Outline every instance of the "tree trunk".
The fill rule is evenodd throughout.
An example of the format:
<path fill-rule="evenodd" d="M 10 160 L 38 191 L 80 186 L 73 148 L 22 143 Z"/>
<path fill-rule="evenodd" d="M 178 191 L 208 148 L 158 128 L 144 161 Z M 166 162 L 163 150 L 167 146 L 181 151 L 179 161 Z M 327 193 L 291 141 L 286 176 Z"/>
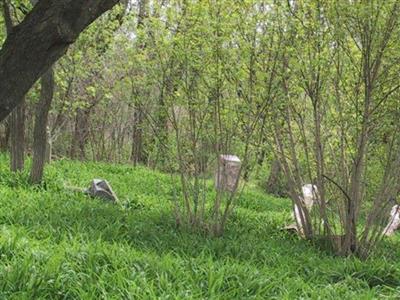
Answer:
<path fill-rule="evenodd" d="M 22 171 L 24 167 L 24 140 L 25 118 L 25 106 L 23 102 L 24 98 L 24 95 L 21 95 L 21 99 L 18 99 L 20 104 L 13 112 L 10 117 L 9 122 L 9 133 L 11 137 L 10 158 L 10 168 L 12 172 Z M 12 34 L 14 30 L 14 26 L 11 12 L 8 0 L 3 0 L 3 16 L 5 23 L 5 28 L 8 37 Z"/>
<path fill-rule="evenodd" d="M 1 125 L 2 131 L 1 129 L 0 144 L 0 152 L 7 152 L 8 150 L 9 141 L 10 137 L 10 127 L 9 120 L 5 120 Z"/>
<path fill-rule="evenodd" d="M 284 194 L 280 190 L 280 180 L 281 171 L 282 171 L 280 163 L 278 159 L 274 159 L 272 163 L 270 173 L 267 180 L 265 188 L 266 192 L 272 194 L 277 195 L 279 195 Z"/>
<path fill-rule="evenodd" d="M 45 157 L 45 161 L 46 163 L 50 163 L 52 159 L 52 148 L 53 142 L 50 128 L 47 126 L 46 130 L 47 140 Z"/>
<path fill-rule="evenodd" d="M 75 125 L 74 134 L 71 146 L 71 150 L 70 155 L 72 159 L 80 158 L 80 160 L 84 160 L 86 158 L 86 154 L 85 150 L 87 141 L 89 136 L 89 120 L 90 110 L 84 110 L 78 107 L 75 121 Z"/>
<path fill-rule="evenodd" d="M 10 168 L 12 172 L 22 171 L 24 167 L 25 142 L 25 104 L 23 101 L 12 113 L 10 119 L 10 134 L 11 138 L 10 157 Z"/>
<path fill-rule="evenodd" d="M 140 100 L 135 104 L 134 113 L 134 120 L 132 136 L 132 143 L 131 160 L 135 166 L 140 163 L 145 164 L 146 162 L 146 155 L 144 154 L 143 137 L 143 120 L 144 122 L 143 113 L 143 105 L 141 105 Z M 143 28 L 144 21 L 147 16 L 148 8 L 148 0 L 140 0 L 139 3 L 138 21 L 137 26 L 139 30 L 142 26 Z M 143 43 L 139 45 L 139 49 L 143 50 L 147 46 Z"/>
<path fill-rule="evenodd" d="M 41 0 L 37 4 L 19 25 L 15 27 L 7 38 L 0 51 L 0 121 L 4 120 L 23 100 L 24 96 L 45 71 L 49 69 L 60 57 L 64 55 L 70 45 L 75 42 L 80 33 L 97 18 L 106 11 L 112 8 L 120 0 Z"/>
<path fill-rule="evenodd" d="M 31 171 L 30 175 L 30 179 L 31 183 L 36 184 L 40 183 L 42 181 L 44 168 L 47 159 L 48 159 L 46 155 L 50 149 L 48 149 L 48 134 L 47 130 L 48 118 L 48 114 L 50 109 L 54 91 L 54 75 L 53 68 L 51 68 L 41 77 L 41 89 L 40 100 L 38 104 L 37 103 L 35 122 L 34 132 L 33 151 L 33 158 Z"/>
<path fill-rule="evenodd" d="M 134 116 L 134 120 L 132 136 L 132 145 L 131 160 L 135 166 L 140 163 L 144 164 L 146 162 L 146 158 L 144 154 L 143 143 L 143 121 L 142 110 L 141 106 L 136 106 L 135 109 Z"/>

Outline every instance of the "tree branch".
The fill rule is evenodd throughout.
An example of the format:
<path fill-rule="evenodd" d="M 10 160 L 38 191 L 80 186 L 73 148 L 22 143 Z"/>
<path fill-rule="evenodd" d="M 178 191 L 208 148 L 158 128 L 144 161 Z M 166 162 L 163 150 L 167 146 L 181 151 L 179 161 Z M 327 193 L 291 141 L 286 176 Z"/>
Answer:
<path fill-rule="evenodd" d="M 4 120 L 7 115 L 21 102 L 24 96 L 32 86 L 49 67 L 65 54 L 70 44 L 74 43 L 82 31 L 103 13 L 117 4 L 120 0 L 41 0 L 37 4 L 19 25 L 15 26 L 0 50 L 0 121 Z"/>

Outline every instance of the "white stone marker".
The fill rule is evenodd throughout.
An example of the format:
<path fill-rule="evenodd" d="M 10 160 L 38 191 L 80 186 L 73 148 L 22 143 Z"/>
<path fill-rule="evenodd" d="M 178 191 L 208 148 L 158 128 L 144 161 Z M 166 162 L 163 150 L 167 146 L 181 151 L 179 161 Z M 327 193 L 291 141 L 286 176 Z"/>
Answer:
<path fill-rule="evenodd" d="M 318 190 L 316 185 L 310 184 L 306 184 L 302 186 L 303 200 L 303 201 L 305 205 L 308 210 L 311 210 L 314 203 L 314 202 L 318 200 Z"/>
<path fill-rule="evenodd" d="M 302 190 L 303 196 L 301 200 L 305 206 L 308 211 L 309 212 L 310 212 L 314 203 L 314 202 L 318 200 L 318 193 L 317 186 L 315 185 L 310 184 L 306 184 L 302 186 Z M 298 223 L 299 228 L 297 229 L 300 231 L 302 230 L 301 225 L 302 225 L 301 220 L 301 213 L 299 207 L 295 203 L 295 207 L 293 215 L 296 221 L 296 227 Z"/>
<path fill-rule="evenodd" d="M 392 207 L 392 209 L 390 213 L 390 219 L 388 224 L 384 230 L 383 233 L 384 235 L 389 236 L 393 235 L 396 230 L 400 227 L 400 205 L 396 205 Z"/>
<path fill-rule="evenodd" d="M 232 192 L 232 193 L 236 191 L 238 185 L 241 166 L 241 161 L 237 156 L 233 155 L 220 155 L 219 160 L 219 168 L 216 173 L 215 178 L 215 185 L 216 189 L 224 191 Z"/>
<path fill-rule="evenodd" d="M 91 183 L 91 185 L 86 191 L 86 193 L 93 197 L 97 197 L 101 198 L 105 200 L 108 200 L 114 203 L 118 202 L 118 199 L 107 180 L 101 179 L 93 179 Z"/>

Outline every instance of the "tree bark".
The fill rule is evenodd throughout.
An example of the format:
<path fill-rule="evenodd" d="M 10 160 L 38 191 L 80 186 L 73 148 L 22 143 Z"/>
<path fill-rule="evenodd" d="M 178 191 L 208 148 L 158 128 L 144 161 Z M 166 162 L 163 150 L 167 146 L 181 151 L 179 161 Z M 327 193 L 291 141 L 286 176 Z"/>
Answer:
<path fill-rule="evenodd" d="M 146 163 L 146 156 L 144 152 L 143 137 L 143 129 L 144 117 L 143 106 L 141 103 L 141 98 L 135 103 L 134 112 L 134 120 L 132 132 L 132 141 L 131 160 L 134 165 Z M 148 0 L 140 0 L 139 4 L 138 21 L 137 28 L 139 29 L 143 27 L 144 21 L 147 16 L 148 9 Z M 139 45 L 139 48 L 143 50 L 147 46 L 143 43 Z M 133 94 L 133 88 L 132 91 Z"/>
<path fill-rule="evenodd" d="M 135 107 L 134 116 L 134 120 L 132 132 L 132 144 L 131 159 L 132 163 L 136 166 L 138 164 L 144 164 L 146 161 L 146 157 L 144 152 L 143 141 L 143 114 L 142 109 L 143 109 L 141 105 L 136 105 Z"/>
<path fill-rule="evenodd" d="M 37 103 L 35 122 L 34 132 L 33 151 L 33 158 L 31 171 L 30 175 L 30 179 L 31 183 L 36 184 L 42 182 L 44 166 L 47 159 L 46 155 L 48 146 L 47 133 L 48 115 L 53 97 L 54 89 L 54 75 L 53 68 L 51 68 L 41 77 L 41 89 L 40 100 L 38 104 Z"/>
<path fill-rule="evenodd" d="M 7 152 L 8 150 L 9 141 L 10 135 L 10 127 L 9 120 L 5 120 L 1 125 L 2 130 L 1 128 L 0 145 L 0 152 Z"/>
<path fill-rule="evenodd" d="M 20 104 L 18 106 L 12 113 L 10 118 L 10 122 L 9 126 L 11 139 L 10 156 L 10 168 L 12 172 L 22 171 L 24 167 L 25 141 L 25 107 L 23 94 L 19 100 Z M 3 0 L 3 14 L 7 36 L 8 37 L 12 34 L 14 30 L 14 26 L 10 9 L 9 3 L 7 0 Z"/>
<path fill-rule="evenodd" d="M 284 192 L 280 190 L 281 186 L 279 181 L 282 170 L 281 165 L 278 159 L 274 159 L 271 166 L 271 170 L 267 180 L 265 188 L 266 192 L 271 194 L 278 195 L 282 195 Z"/>
<path fill-rule="evenodd" d="M 86 109 L 78 108 L 76 113 L 75 126 L 73 138 L 71 145 L 70 155 L 72 159 L 76 159 L 85 160 L 86 156 L 86 152 L 85 150 L 86 146 L 89 136 L 90 131 L 89 128 L 89 122 L 90 110 Z"/>
<path fill-rule="evenodd" d="M 10 156 L 10 168 L 12 172 L 22 171 L 24 167 L 25 142 L 25 104 L 23 101 L 12 113 L 10 119 L 10 135 L 11 139 Z"/>
<path fill-rule="evenodd" d="M 64 55 L 70 45 L 75 42 L 80 33 L 97 18 L 106 11 L 110 9 L 120 1 L 118 0 L 40 0 L 20 24 L 13 29 L 0 50 L 0 121 L 4 120 L 22 101 L 24 96 L 45 71 L 49 69 L 60 57 Z"/>

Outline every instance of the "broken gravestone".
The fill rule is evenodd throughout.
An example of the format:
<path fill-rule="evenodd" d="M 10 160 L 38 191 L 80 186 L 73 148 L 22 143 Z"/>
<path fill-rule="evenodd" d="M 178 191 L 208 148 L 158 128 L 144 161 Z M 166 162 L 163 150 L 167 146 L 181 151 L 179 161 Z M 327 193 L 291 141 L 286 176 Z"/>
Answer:
<path fill-rule="evenodd" d="M 314 203 L 317 199 L 317 187 L 311 184 L 307 184 L 302 186 L 302 192 L 303 196 L 301 200 L 307 210 L 310 212 L 312 208 Z M 294 215 L 295 221 L 296 219 L 296 224 L 301 227 L 301 211 L 297 204 L 295 204 Z M 303 229 L 298 227 L 299 231 Z"/>
<path fill-rule="evenodd" d="M 383 232 L 384 235 L 388 236 L 392 236 L 395 232 L 400 226 L 400 205 L 396 205 L 392 207 L 390 214 L 390 219 L 388 224 L 385 228 Z"/>
<path fill-rule="evenodd" d="M 302 200 L 304 204 L 308 210 L 311 210 L 315 200 L 316 202 L 318 199 L 318 190 L 316 185 L 310 184 L 306 184 L 302 186 L 302 190 L 303 196 Z"/>
<path fill-rule="evenodd" d="M 240 173 L 241 165 L 241 161 L 237 156 L 233 155 L 220 155 L 219 160 L 218 169 L 215 176 L 215 186 L 217 190 L 226 191 L 233 193 L 236 191 L 238 185 Z"/>
<path fill-rule="evenodd" d="M 310 212 L 313 206 L 314 202 L 318 200 L 318 193 L 317 186 L 312 184 L 306 184 L 302 186 L 302 191 L 303 197 L 302 195 L 301 200 L 307 210 Z M 294 209 L 293 216 L 296 221 L 296 222 L 285 227 L 284 229 L 290 231 L 295 231 L 301 234 L 302 234 L 303 230 L 302 226 L 301 217 L 302 212 L 298 206 L 299 205 L 295 204 Z"/>
<path fill-rule="evenodd" d="M 96 197 L 116 203 L 118 199 L 107 180 L 99 179 L 93 179 L 89 188 L 84 191 L 92 197 Z"/>

